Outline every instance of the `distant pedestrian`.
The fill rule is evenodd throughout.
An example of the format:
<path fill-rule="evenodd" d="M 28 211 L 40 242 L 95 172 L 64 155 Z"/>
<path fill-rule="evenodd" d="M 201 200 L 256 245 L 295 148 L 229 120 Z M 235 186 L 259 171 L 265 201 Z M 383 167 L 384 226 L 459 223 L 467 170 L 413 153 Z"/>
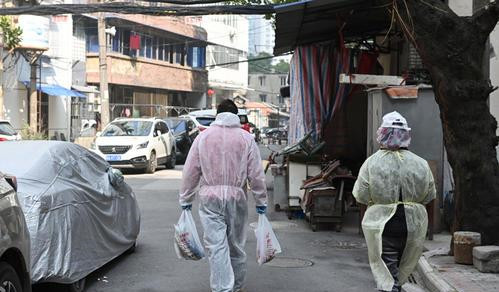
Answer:
<path fill-rule="evenodd" d="M 200 133 L 193 143 L 184 166 L 182 186 L 180 192 L 180 203 L 183 209 L 190 209 L 199 185 L 200 208 L 199 212 L 204 230 L 204 240 L 209 259 L 211 272 L 210 283 L 213 292 L 232 292 L 243 291 L 246 274 L 246 254 L 244 249 L 246 241 L 248 220 L 247 186 L 248 182 L 256 202 L 256 212 L 263 215 L 266 211 L 267 197 L 265 179 L 259 149 L 251 134 L 241 128 L 240 120 L 237 107 L 231 100 L 224 100 L 217 108 L 216 120 L 212 123 L 210 128 Z"/>
<path fill-rule="evenodd" d="M 365 161 L 361 168 L 353 190 L 353 194 L 357 201 L 368 206 L 362 222 L 363 231 L 368 247 L 369 261 L 374 278 L 380 291 L 387 291 L 400 292 L 402 285 L 413 271 L 421 255 L 428 225 L 428 218 L 425 205 L 435 199 L 436 192 L 432 173 L 426 161 L 408 150 L 411 140 L 410 131 L 406 119 L 396 112 L 392 112 L 383 117 L 383 122 L 377 133 L 377 140 L 380 145 L 380 149 Z"/>

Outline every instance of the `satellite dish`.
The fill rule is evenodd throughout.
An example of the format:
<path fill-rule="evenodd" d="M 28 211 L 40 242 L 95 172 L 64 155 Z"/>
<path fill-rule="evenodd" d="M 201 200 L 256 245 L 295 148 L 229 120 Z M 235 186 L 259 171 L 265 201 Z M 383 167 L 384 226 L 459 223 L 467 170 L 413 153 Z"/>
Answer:
<path fill-rule="evenodd" d="M 115 36 L 117 31 L 116 28 L 117 27 L 112 26 L 114 27 L 112 27 L 105 29 L 105 31 L 108 35 L 109 34 L 114 37 Z"/>

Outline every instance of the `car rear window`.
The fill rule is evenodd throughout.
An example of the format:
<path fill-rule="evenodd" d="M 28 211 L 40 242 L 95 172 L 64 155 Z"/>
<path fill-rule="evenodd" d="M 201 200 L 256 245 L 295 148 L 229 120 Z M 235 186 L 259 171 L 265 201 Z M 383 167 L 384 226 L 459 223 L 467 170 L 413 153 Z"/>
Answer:
<path fill-rule="evenodd" d="M 212 122 L 216 121 L 215 120 L 215 117 L 196 117 L 196 119 L 201 125 L 206 126 L 210 126 Z"/>
<path fill-rule="evenodd" d="M 167 119 L 165 120 L 168 124 L 168 125 L 173 132 L 174 133 L 179 133 L 187 130 L 186 126 L 186 122 L 185 120 L 173 119 Z"/>
<path fill-rule="evenodd" d="M 248 119 L 246 115 L 241 115 L 239 116 L 240 118 L 240 123 L 243 124 L 248 123 Z"/>
<path fill-rule="evenodd" d="M 15 130 L 10 124 L 11 123 L 5 122 L 0 122 L 0 134 L 3 135 L 15 135 L 17 134 Z"/>

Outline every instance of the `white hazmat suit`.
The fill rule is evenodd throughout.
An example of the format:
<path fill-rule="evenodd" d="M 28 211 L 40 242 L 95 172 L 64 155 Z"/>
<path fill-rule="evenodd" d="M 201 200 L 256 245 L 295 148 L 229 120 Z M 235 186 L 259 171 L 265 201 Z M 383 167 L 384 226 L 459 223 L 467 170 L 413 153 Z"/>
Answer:
<path fill-rule="evenodd" d="M 428 222 L 425 205 L 435 199 L 436 193 L 432 172 L 427 162 L 415 154 L 402 148 L 409 145 L 410 141 L 409 129 L 404 118 L 395 112 L 385 116 L 383 125 L 378 131 L 378 141 L 382 148 L 392 148 L 379 150 L 366 160 L 361 168 L 353 190 L 353 194 L 357 201 L 368 206 L 362 222 L 363 231 L 368 247 L 369 262 L 378 289 L 384 291 L 392 291 L 395 281 L 382 257 L 382 236 L 386 223 L 396 214 L 398 204 L 404 204 L 405 217 L 407 228 L 407 239 L 398 268 L 400 283 L 404 283 L 415 267 L 421 255 L 427 230 Z M 385 124 L 392 120 L 398 123 L 393 126 Z M 402 126 L 396 126 L 401 122 Z"/>
<path fill-rule="evenodd" d="M 204 231 L 204 238 L 205 246 L 208 252 L 211 272 L 210 280 L 212 292 L 232 292 L 242 288 L 246 274 L 246 254 L 244 250 L 246 239 L 248 222 L 247 189 L 248 182 L 253 193 L 257 206 L 266 206 L 267 198 L 265 179 L 259 149 L 253 138 L 248 132 L 241 129 L 239 116 L 225 112 L 217 115 L 216 121 L 212 123 L 210 128 L 202 132 L 194 141 L 184 166 L 182 186 L 180 192 L 180 204 L 184 206 L 192 204 L 197 187 L 199 186 L 200 207 L 199 212 Z"/>

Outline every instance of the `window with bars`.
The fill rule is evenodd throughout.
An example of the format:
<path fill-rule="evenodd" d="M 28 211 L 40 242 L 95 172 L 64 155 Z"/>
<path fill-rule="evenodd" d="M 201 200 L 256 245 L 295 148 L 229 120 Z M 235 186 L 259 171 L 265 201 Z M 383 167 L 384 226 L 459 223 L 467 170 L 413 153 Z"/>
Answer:
<path fill-rule="evenodd" d="M 158 60 L 197 68 L 201 68 L 205 66 L 205 62 L 206 48 L 198 45 L 194 46 L 187 46 L 187 44 L 179 44 L 178 40 L 174 40 L 145 34 L 137 33 L 127 29 L 118 28 L 115 36 L 110 39 L 110 49 L 115 52 L 133 57 L 142 57 L 148 59 Z M 87 31 L 87 52 L 98 52 L 97 29 Z M 140 49 L 130 49 L 130 37 L 137 34 L 140 39 Z"/>
<path fill-rule="evenodd" d="M 243 56 L 243 52 L 235 49 L 229 48 L 222 46 L 210 46 L 209 49 L 209 54 L 210 56 L 208 60 L 208 65 L 214 65 L 230 63 L 235 63 L 233 64 L 227 64 L 222 67 L 235 70 L 239 70 L 239 58 Z"/>

